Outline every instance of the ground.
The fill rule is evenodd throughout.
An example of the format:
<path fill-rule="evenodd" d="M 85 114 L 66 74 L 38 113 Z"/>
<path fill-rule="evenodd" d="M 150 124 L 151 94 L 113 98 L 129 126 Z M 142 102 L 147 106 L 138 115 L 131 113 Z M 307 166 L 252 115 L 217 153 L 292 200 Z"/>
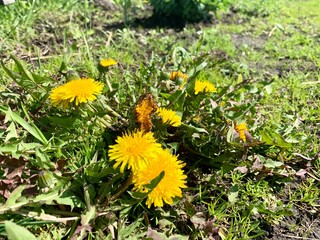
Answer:
<path fill-rule="evenodd" d="M 256 115 L 251 122 L 250 132 L 255 137 L 259 135 L 259 129 L 263 127 L 284 137 L 286 143 L 293 145 L 289 150 L 279 150 L 274 146 L 267 148 L 268 156 L 284 163 L 284 173 L 256 166 L 264 155 L 259 153 L 265 151 L 265 147 L 255 146 L 237 156 L 240 167 L 246 167 L 248 171 L 237 174 L 237 170 L 223 174 L 225 166 L 223 162 L 210 162 L 202 166 L 198 166 L 198 171 L 189 174 L 189 187 L 196 189 L 202 186 L 203 198 L 190 189 L 182 201 L 184 207 L 189 206 L 196 214 L 191 217 L 187 214 L 179 214 L 180 233 L 184 235 L 192 235 L 187 227 L 190 223 L 196 229 L 204 229 L 209 239 L 220 239 L 218 228 L 208 227 L 209 223 L 216 222 L 220 229 L 229 229 L 228 239 L 232 239 L 230 225 L 235 232 L 234 239 L 241 239 L 241 231 L 247 232 L 251 239 L 320 239 L 319 200 L 320 193 L 319 188 L 320 168 L 319 151 L 320 136 L 319 127 L 319 95 L 320 45 L 319 47 L 320 18 L 317 12 L 318 4 L 317 0 L 299 1 L 286 0 L 276 1 L 257 1 L 250 3 L 243 1 L 232 1 L 231 7 L 212 16 L 210 20 L 198 23 L 190 23 L 176 22 L 174 18 L 163 21 L 153 17 L 151 8 L 131 10 L 129 23 L 123 23 L 121 8 L 115 5 L 108 5 L 103 1 L 84 1 L 87 3 L 68 3 L 58 4 L 50 3 L 46 9 L 39 2 L 25 3 L 21 0 L 9 10 L 0 9 L 6 14 L 4 27 L 0 32 L 0 57 L 4 63 L 14 65 L 9 59 L 10 54 L 26 61 L 29 68 L 53 78 L 58 81 L 64 77 L 58 72 L 63 60 L 72 69 L 84 76 L 96 74 L 92 62 L 107 56 L 119 60 L 119 69 L 114 72 L 127 71 L 128 76 L 135 74 L 140 67 L 140 63 L 146 63 L 153 59 L 165 59 L 176 46 L 182 46 L 187 52 L 208 56 L 208 66 L 203 75 L 209 78 L 219 86 L 231 84 L 248 89 L 239 98 L 244 101 L 256 101 Z M 248 208 L 235 206 L 256 201 L 269 207 L 256 214 L 245 214 Z M 14 92 L 16 87 L 1 70 L 0 82 Z M 225 204 L 236 185 L 239 203 L 233 204 Z M 256 221 L 260 221 L 258 236 L 254 236 Z M 196 160 L 201 159 L 198 154 L 187 153 Z M 183 146 L 179 155 L 186 157 Z M 4 118 L 0 116 L 0 123 L 4 125 Z M 293 169 L 295 174 L 286 174 Z M 170 62 L 163 67 L 170 67 Z M 239 82 L 239 75 L 244 80 Z M 163 229 L 169 228 L 166 224 Z M 239 164 L 235 161 L 231 164 Z"/>

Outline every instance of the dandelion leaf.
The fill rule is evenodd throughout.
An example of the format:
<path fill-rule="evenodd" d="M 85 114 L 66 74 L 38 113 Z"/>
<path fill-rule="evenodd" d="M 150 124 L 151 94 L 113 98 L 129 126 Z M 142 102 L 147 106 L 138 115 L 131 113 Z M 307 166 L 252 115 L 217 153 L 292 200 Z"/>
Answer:
<path fill-rule="evenodd" d="M 5 230 L 7 234 L 8 240 L 35 240 L 37 239 L 30 231 L 23 227 L 18 225 L 13 222 L 9 221 L 5 221 Z"/>

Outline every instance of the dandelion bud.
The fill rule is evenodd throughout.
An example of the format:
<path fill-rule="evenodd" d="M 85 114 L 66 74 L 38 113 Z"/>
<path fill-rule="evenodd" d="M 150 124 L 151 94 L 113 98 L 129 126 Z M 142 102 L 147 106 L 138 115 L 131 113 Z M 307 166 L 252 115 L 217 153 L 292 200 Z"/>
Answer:
<path fill-rule="evenodd" d="M 56 178 L 54 176 L 52 172 L 44 170 L 43 172 L 42 170 L 38 176 L 38 183 L 41 188 L 45 188 L 49 187 L 49 188 L 53 186 L 55 182 Z"/>

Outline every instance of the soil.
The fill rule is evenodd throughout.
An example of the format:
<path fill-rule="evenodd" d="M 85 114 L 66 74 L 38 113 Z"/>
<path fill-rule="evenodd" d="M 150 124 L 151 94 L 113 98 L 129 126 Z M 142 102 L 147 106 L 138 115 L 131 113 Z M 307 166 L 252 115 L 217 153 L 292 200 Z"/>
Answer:
<path fill-rule="evenodd" d="M 277 224 L 266 226 L 265 230 L 268 232 L 266 239 L 275 240 L 281 240 L 304 239 L 314 239 L 312 240 L 320 239 L 320 213 L 319 208 L 320 200 L 315 204 L 318 205 L 313 207 L 305 203 L 301 203 L 297 202 L 292 208 L 293 216 L 288 216 L 283 219 Z M 296 183 L 287 183 L 286 188 L 290 187 L 292 192 Z M 287 201 L 287 199 L 283 199 L 283 201 Z"/>

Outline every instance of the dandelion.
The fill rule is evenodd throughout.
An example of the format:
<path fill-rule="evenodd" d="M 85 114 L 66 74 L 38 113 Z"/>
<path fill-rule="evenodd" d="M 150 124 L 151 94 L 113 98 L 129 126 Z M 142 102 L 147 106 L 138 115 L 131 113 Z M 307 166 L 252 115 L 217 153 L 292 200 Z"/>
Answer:
<path fill-rule="evenodd" d="M 149 209 L 153 203 L 155 207 L 162 207 L 164 203 L 171 204 L 173 203 L 173 197 L 182 197 L 182 192 L 181 188 L 186 188 L 186 179 L 187 177 L 184 173 L 182 169 L 185 165 L 182 161 L 178 160 L 177 156 L 172 155 L 168 150 L 161 149 L 156 152 L 155 157 L 150 163 L 147 168 L 141 171 L 134 172 L 133 175 L 134 190 L 141 192 L 146 192 L 145 185 L 148 184 L 155 178 L 164 170 L 164 177 L 160 181 L 156 187 L 148 194 L 146 203 Z"/>
<path fill-rule="evenodd" d="M 104 59 L 100 61 L 100 64 L 101 66 L 106 68 L 107 67 L 114 65 L 118 64 L 117 63 L 114 59 L 110 58 L 106 59 Z"/>
<path fill-rule="evenodd" d="M 172 126 L 177 127 L 181 125 L 181 116 L 177 115 L 177 113 L 175 111 L 163 108 L 159 108 L 157 111 L 158 116 L 160 116 L 164 124 L 165 123 L 166 123 Z"/>
<path fill-rule="evenodd" d="M 184 75 L 181 71 L 174 71 L 170 73 L 170 80 L 174 81 L 175 80 L 179 77 L 182 78 L 186 81 L 188 77 L 185 73 Z"/>
<path fill-rule="evenodd" d="M 81 103 L 86 103 L 86 102 L 95 100 L 97 95 L 102 93 L 103 83 L 98 82 L 90 78 L 81 78 L 83 79 L 72 80 L 52 90 L 50 97 L 51 101 L 54 106 L 58 106 L 60 105 L 66 109 L 70 103 L 75 102 L 76 107 Z"/>
<path fill-rule="evenodd" d="M 170 73 L 170 80 L 175 81 L 179 84 L 181 88 L 186 84 L 188 77 L 188 76 L 180 71 L 174 71 Z M 180 80 L 182 79 L 183 81 Z"/>
<path fill-rule="evenodd" d="M 50 97 L 52 105 L 57 107 L 58 106 L 60 105 L 61 106 L 64 108 L 67 108 L 69 103 L 69 101 L 64 99 L 63 97 L 65 93 L 65 89 L 64 85 L 63 85 L 56 88 L 51 92 Z"/>
<path fill-rule="evenodd" d="M 217 90 L 213 84 L 208 81 L 204 81 L 196 80 L 195 83 L 195 89 L 194 87 L 195 95 L 196 95 L 200 92 L 217 92 Z"/>
<path fill-rule="evenodd" d="M 246 141 L 246 137 L 245 133 L 248 129 L 247 130 L 247 126 L 245 122 L 239 124 L 235 124 L 234 128 L 239 135 L 240 139 L 244 141 L 245 143 Z"/>
<path fill-rule="evenodd" d="M 161 144 L 157 143 L 156 144 L 156 140 L 151 132 L 144 133 L 143 131 L 136 131 L 136 132 L 124 134 L 124 136 L 116 138 L 116 144 L 110 146 L 109 153 L 108 153 L 110 161 L 115 160 L 114 168 L 117 168 L 120 164 L 120 172 L 123 172 L 126 166 L 134 172 L 135 171 L 146 168 L 153 156 L 155 151 L 161 148 Z"/>
<path fill-rule="evenodd" d="M 139 126 L 140 130 L 147 132 L 151 130 L 152 126 L 151 115 L 157 110 L 157 106 L 155 101 L 153 95 L 149 94 L 142 95 L 139 100 L 134 110 L 135 117 L 136 121 Z"/>

